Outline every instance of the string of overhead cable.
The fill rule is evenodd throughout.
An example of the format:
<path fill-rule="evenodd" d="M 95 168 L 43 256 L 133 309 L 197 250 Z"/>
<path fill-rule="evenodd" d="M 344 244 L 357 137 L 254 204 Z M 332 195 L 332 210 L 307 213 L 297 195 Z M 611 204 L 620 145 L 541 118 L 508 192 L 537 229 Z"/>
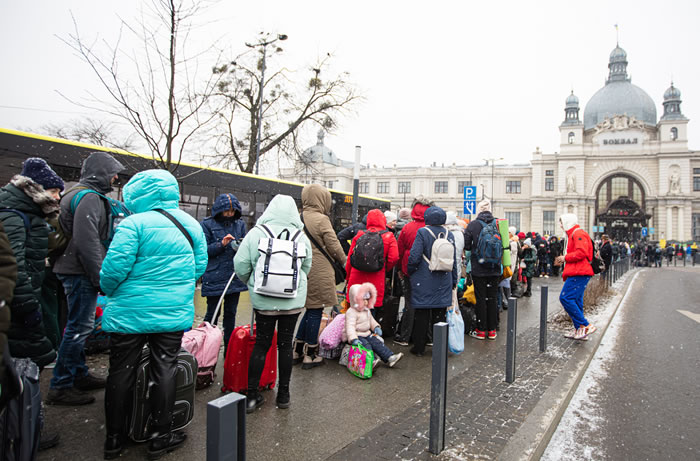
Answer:
<path fill-rule="evenodd" d="M 4 105 L 0 105 L 0 108 L 5 109 L 11 109 L 31 111 L 44 112 L 58 113 L 81 114 L 87 114 L 87 112 L 71 111 L 60 110 L 44 109 L 27 107 L 15 106 Z"/>

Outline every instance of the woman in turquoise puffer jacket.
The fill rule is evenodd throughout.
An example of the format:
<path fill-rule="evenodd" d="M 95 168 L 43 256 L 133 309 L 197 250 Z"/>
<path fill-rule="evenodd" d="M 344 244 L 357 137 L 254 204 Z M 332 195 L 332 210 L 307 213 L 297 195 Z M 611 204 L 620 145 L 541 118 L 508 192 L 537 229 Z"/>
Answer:
<path fill-rule="evenodd" d="M 136 370 L 143 347 L 147 342 L 151 351 L 150 378 L 153 384 L 150 397 L 153 420 L 152 430 L 159 435 L 150 440 L 149 459 L 156 459 L 181 445 L 186 437 L 184 433 L 170 431 L 174 399 L 177 357 L 180 350 L 183 331 L 192 326 L 194 315 L 193 300 L 196 280 L 204 273 L 208 262 L 206 241 L 200 223 L 178 208 L 180 194 L 176 178 L 166 170 L 149 170 L 135 174 L 123 189 L 125 205 L 134 213 L 120 223 L 100 270 L 100 285 L 107 298 L 102 325 L 104 330 L 111 333 L 110 344 L 110 365 L 105 397 L 107 439 L 104 448 L 105 459 L 117 458 L 121 452 L 127 433 L 126 425 L 128 408 L 122 403 L 128 400 L 135 384 Z M 156 210 L 164 210 L 175 218 L 189 234 L 193 242 L 192 247 L 184 234 L 165 216 Z"/>

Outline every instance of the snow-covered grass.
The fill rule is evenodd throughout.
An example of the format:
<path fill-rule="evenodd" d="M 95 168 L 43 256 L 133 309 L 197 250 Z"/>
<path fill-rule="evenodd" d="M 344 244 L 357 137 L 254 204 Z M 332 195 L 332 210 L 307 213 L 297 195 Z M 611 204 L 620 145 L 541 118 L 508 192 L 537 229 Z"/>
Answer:
<path fill-rule="evenodd" d="M 641 271 L 635 271 L 629 290 L 622 300 L 617 312 L 610 324 L 601 343 L 556 430 L 546 450 L 541 459 L 545 461 L 580 461 L 592 459 L 601 459 L 600 455 L 592 452 L 592 448 L 587 442 L 583 434 L 596 432 L 596 446 L 605 446 L 604 434 L 595 430 L 600 426 L 602 419 L 595 397 L 597 393 L 598 383 L 607 376 L 608 365 L 614 355 L 619 329 L 625 324 L 627 295 L 633 290 L 636 279 Z M 622 278 L 615 284 L 614 288 L 619 288 L 625 282 Z M 617 300 L 613 298 L 608 304 L 613 304 Z M 595 323 L 595 318 L 591 317 L 590 322 Z M 605 306 L 601 313 L 607 310 Z"/>

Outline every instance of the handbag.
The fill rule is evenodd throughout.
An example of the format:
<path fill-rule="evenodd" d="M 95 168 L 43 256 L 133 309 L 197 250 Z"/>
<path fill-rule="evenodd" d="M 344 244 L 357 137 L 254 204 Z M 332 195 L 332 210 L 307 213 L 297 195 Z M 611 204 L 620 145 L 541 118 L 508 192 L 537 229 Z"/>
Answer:
<path fill-rule="evenodd" d="M 503 273 L 501 279 L 502 280 L 507 279 L 512 277 L 513 273 L 512 268 L 511 270 L 510 266 L 504 266 Z"/>
<path fill-rule="evenodd" d="M 311 242 L 324 256 L 330 263 L 333 268 L 334 272 L 335 284 L 337 285 L 342 283 L 346 280 L 347 276 L 345 269 L 332 258 L 326 252 L 318 243 L 313 237 L 304 223 L 304 231 L 307 236 Z M 303 213 L 300 215 L 303 223 Z"/>
<path fill-rule="evenodd" d="M 374 352 L 370 349 L 368 349 L 361 345 L 351 345 L 349 351 L 347 369 L 354 375 L 362 379 L 368 379 L 372 377 L 374 357 Z"/>

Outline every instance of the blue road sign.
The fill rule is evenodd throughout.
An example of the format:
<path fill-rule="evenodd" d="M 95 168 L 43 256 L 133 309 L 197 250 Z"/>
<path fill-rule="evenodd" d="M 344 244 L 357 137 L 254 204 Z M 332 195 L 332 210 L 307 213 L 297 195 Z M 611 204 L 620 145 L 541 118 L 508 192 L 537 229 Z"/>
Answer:
<path fill-rule="evenodd" d="M 465 200 L 464 203 L 464 215 L 470 215 L 475 214 L 476 208 L 476 201 L 474 200 Z"/>
<path fill-rule="evenodd" d="M 641 234 L 644 238 L 645 237 L 648 235 L 648 231 L 647 227 L 643 227 L 641 230 Z"/>
<path fill-rule="evenodd" d="M 476 195 L 477 187 L 475 186 L 467 186 L 465 187 L 464 188 L 464 200 L 467 201 L 475 201 L 476 199 Z M 465 206 L 466 208 L 466 203 Z"/>
<path fill-rule="evenodd" d="M 592 231 L 595 233 L 599 232 L 598 231 L 598 226 L 592 226 Z"/>
<path fill-rule="evenodd" d="M 655 228 L 651 227 L 649 229 L 649 233 L 650 235 L 654 235 L 655 233 Z"/>

